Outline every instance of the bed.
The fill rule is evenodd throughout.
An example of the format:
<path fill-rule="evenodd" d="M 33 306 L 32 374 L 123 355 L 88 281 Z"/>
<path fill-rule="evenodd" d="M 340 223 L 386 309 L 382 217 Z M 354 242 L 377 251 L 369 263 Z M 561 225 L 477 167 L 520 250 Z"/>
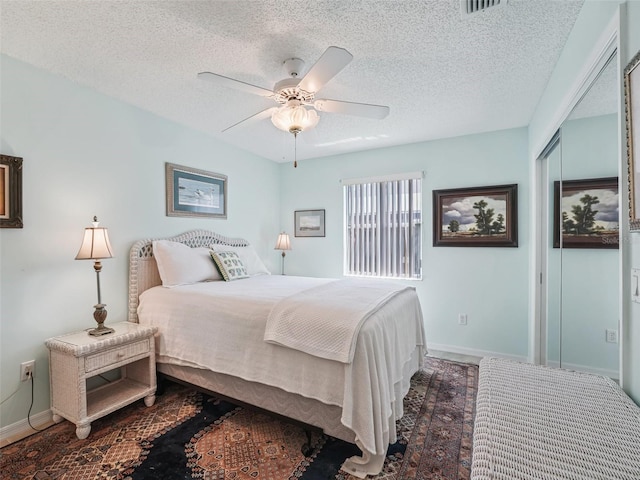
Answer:
<path fill-rule="evenodd" d="M 381 472 L 389 443 L 396 442 L 396 420 L 402 416 L 403 399 L 408 391 L 411 377 L 421 366 L 426 349 L 421 307 L 414 288 L 391 281 L 309 278 L 268 274 L 247 240 L 227 237 L 206 230 L 194 230 L 175 237 L 139 240 L 130 250 L 129 291 L 129 321 L 157 326 L 157 371 L 168 377 L 275 413 L 321 429 L 327 434 L 358 445 L 363 455 L 347 459 L 341 468 L 360 478 Z M 250 275 L 231 281 L 196 281 L 166 285 L 167 273 L 165 249 L 168 244 L 193 258 L 196 252 L 203 257 L 202 264 L 187 270 L 193 272 L 206 263 L 207 249 L 216 249 L 216 261 L 230 251 L 237 252 Z M 309 340 L 299 340 L 297 329 L 308 333 Z M 367 309 L 353 307 L 360 296 Z M 296 307 L 307 313 L 296 317 Z M 344 329 L 353 329 L 350 341 Z"/>

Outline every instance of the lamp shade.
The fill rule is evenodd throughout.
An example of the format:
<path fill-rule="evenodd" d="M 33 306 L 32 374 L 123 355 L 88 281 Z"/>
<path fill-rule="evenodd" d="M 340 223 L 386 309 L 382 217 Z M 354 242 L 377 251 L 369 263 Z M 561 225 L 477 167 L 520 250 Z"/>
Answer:
<path fill-rule="evenodd" d="M 273 249 L 280 250 L 291 250 L 290 240 L 289 235 L 283 232 L 278 236 L 278 237 L 275 248 Z"/>
<path fill-rule="evenodd" d="M 281 107 L 273 113 L 271 118 L 272 122 L 277 128 L 290 133 L 298 133 L 315 127 L 319 121 L 319 117 L 314 109 L 305 107 L 298 100 L 289 100 L 286 105 Z"/>
<path fill-rule="evenodd" d="M 96 217 L 94 217 L 93 227 L 85 228 L 84 237 L 79 252 L 75 258 L 76 260 L 87 259 L 92 259 L 113 258 L 113 251 L 110 243 L 107 229 L 103 227 L 98 227 L 99 223 Z"/>

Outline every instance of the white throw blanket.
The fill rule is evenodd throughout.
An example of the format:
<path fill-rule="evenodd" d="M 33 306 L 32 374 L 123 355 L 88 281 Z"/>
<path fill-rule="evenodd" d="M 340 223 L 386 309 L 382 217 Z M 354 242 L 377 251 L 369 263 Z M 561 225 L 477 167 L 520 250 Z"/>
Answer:
<path fill-rule="evenodd" d="M 268 316 L 264 337 L 265 341 L 299 350 L 311 355 L 344 363 L 352 363 L 357 336 L 364 321 L 400 292 L 414 288 L 398 283 L 378 280 L 352 279 L 338 280 L 302 291 L 279 301 L 273 308 Z"/>

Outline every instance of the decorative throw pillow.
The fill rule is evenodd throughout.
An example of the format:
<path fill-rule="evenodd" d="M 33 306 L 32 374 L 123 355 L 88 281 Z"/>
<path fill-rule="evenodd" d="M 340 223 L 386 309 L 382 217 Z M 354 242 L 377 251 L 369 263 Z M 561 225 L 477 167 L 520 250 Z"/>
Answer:
<path fill-rule="evenodd" d="M 222 280 L 221 276 L 210 256 L 208 248 L 204 247 L 191 248 L 183 243 L 166 240 L 158 240 L 153 242 L 153 252 L 163 286 L 168 287 L 191 284 L 207 281 Z"/>
<path fill-rule="evenodd" d="M 254 248 L 250 245 L 241 247 L 217 244 L 213 244 L 209 246 L 214 252 L 229 251 L 236 252 L 243 263 L 249 276 L 264 274 L 270 275 L 270 273 L 258 255 Z"/>
<path fill-rule="evenodd" d="M 210 254 L 225 281 L 230 281 L 249 277 L 244 264 L 236 252 L 230 251 L 219 251 L 221 252 L 211 251 Z"/>

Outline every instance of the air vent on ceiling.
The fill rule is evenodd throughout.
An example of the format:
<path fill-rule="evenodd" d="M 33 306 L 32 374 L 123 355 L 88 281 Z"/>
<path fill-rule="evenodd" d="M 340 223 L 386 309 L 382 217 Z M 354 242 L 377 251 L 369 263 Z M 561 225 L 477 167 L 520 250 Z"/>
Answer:
<path fill-rule="evenodd" d="M 461 4 L 461 10 L 463 15 L 466 15 L 480 12 L 485 11 L 489 9 L 506 5 L 507 0 L 460 0 Z"/>

